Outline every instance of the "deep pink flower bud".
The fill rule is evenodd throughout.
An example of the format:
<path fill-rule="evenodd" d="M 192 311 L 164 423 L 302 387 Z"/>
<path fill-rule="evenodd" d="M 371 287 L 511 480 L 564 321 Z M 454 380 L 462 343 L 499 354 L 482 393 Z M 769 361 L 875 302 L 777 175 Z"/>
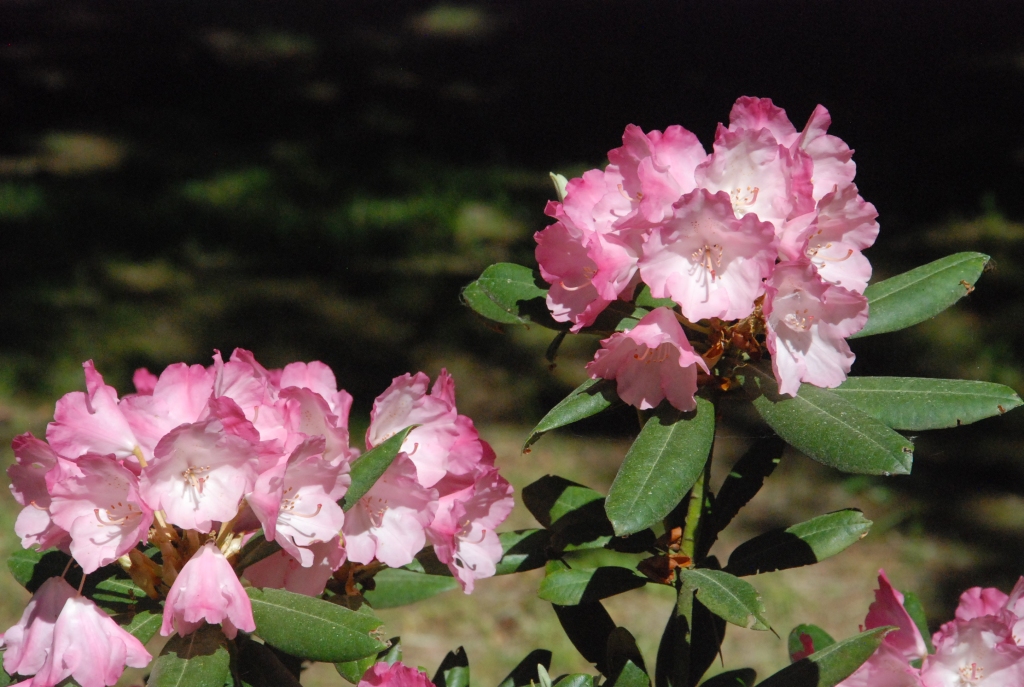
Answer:
<path fill-rule="evenodd" d="M 139 668 L 147 667 L 152 657 L 138 640 L 119 626 L 90 600 L 77 595 L 76 591 L 61 578 L 54 577 L 44 582 L 26 608 L 20 621 L 4 634 L 4 668 L 9 674 L 34 675 L 32 679 L 18 684 L 36 687 L 51 687 L 71 676 L 81 687 L 109 687 L 118 681 L 126 665 Z"/>
<path fill-rule="evenodd" d="M 632 330 L 616 333 L 601 342 L 601 348 L 586 368 L 593 378 L 616 379 L 618 395 L 623 401 L 640 409 L 655 408 L 665 397 L 675 407 L 686 412 L 696 409 L 695 395 L 697 388 L 697 366 L 708 372 L 706 364 L 689 343 L 674 313 L 666 308 L 657 308 L 643 317 Z"/>
<path fill-rule="evenodd" d="M 356 687 L 431 687 L 432 683 L 426 673 L 398 662 L 390 666 L 383 661 L 370 667 L 362 677 Z"/>
<path fill-rule="evenodd" d="M 224 634 L 232 640 L 239 629 L 250 633 L 256 629 L 250 600 L 230 564 L 219 549 L 209 541 L 194 554 L 179 573 L 167 595 L 160 634 L 168 636 L 175 632 L 183 637 L 199 628 L 204 620 L 211 624 L 221 624 Z"/>
<path fill-rule="evenodd" d="M 890 625 L 895 626 L 899 629 L 885 636 L 885 643 L 900 652 L 906 661 L 920 659 L 927 655 L 927 647 L 919 630 L 905 609 L 903 595 L 891 585 L 883 569 L 879 571 L 878 581 L 879 589 L 875 591 L 875 601 L 870 606 L 865 621 L 865 628 L 868 629 Z"/>

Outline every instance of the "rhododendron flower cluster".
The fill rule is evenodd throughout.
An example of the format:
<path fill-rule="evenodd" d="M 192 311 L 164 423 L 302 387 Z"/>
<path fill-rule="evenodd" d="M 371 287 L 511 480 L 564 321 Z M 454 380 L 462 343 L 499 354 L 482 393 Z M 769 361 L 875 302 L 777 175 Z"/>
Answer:
<path fill-rule="evenodd" d="M 456 407 L 454 382 L 444 369 L 432 387 L 425 373 L 401 376 L 375 401 L 366 440 L 367 450 L 415 424 L 388 470 L 346 513 L 340 504 L 351 483 L 350 467 L 361 451 L 351 446 L 348 422 L 353 397 L 338 388 L 333 372 L 321 362 L 293 363 L 275 371 L 262 367 L 250 352 L 237 348 L 227 362 L 216 352 L 211 366 L 173 364 L 157 376 L 143 369 L 135 373 L 136 392 L 120 397 L 89 361 L 84 364 L 87 391 L 69 393 L 58 401 L 44 441 L 26 433 L 13 441 L 16 462 L 9 470 L 12 494 L 23 507 L 14 527 L 24 547 L 58 548 L 71 555 L 85 575 L 117 562 L 151 598 L 165 601 L 161 634 L 188 635 L 205 623 L 220 624 L 227 638 L 255 629 L 252 607 L 238 573 L 256 587 L 275 587 L 318 597 L 333 576 L 348 580 L 353 566 L 406 566 L 428 542 L 468 593 L 477 579 L 493 575 L 502 551 L 495 529 L 512 510 L 512 488 L 494 467 L 494 452 Z M 51 578 L 38 590 L 20 622 L 5 634 L 7 672 L 34 677 L 31 685 L 52 685 L 71 674 L 84 686 L 113 684 L 126 665 L 146 665 L 150 659 L 139 643 L 60 578 Z M 240 571 L 235 569 L 241 549 L 259 530 L 281 550 Z M 79 657 L 100 651 L 92 645 L 101 641 L 112 647 L 91 663 Z M 144 554 L 146 544 L 160 550 L 157 561 Z"/>
<path fill-rule="evenodd" d="M 959 687 L 963 685 L 980 685 L 984 687 L 1020 687 L 1024 682 L 1024 576 L 1008 595 L 995 588 L 970 588 L 962 594 L 954 619 L 942 625 L 932 638 L 935 653 L 930 653 L 920 631 L 905 608 L 903 595 L 892 587 L 884 572 L 880 571 L 878 589 L 865 621 L 865 629 L 892 625 L 898 628 L 888 634 L 879 648 L 857 671 L 837 687 Z"/>
<path fill-rule="evenodd" d="M 724 369 L 730 347 L 749 359 L 767 348 L 781 392 L 795 395 L 802 383 L 834 388 L 846 378 L 854 358 L 845 339 L 865 326 L 868 302 L 863 295 L 872 269 L 861 251 L 873 244 L 878 232 L 875 208 L 858 195 L 852 151 L 841 139 L 826 133 L 831 121 L 827 109 L 818 105 L 801 132 L 771 100 L 743 97 L 734 104 L 728 126 L 719 125 L 710 155 L 692 133 L 678 125 L 646 133 L 632 124 L 625 129 L 622 146 L 608 153 L 609 165 L 568 181 L 561 201 L 549 203 L 546 213 L 557 221 L 536 234 L 536 256 L 543 278 L 551 284 L 546 300 L 554 320 L 571 323 L 572 332 L 594 325 L 599 315 L 615 300 L 632 301 L 643 283 L 654 298 L 672 300 L 671 314 L 643 320 L 647 333 L 609 337 L 588 369 L 593 377 L 615 378 L 624 401 L 645 409 L 665 398 L 682 410 L 692 409 L 698 378 L 729 378 L 732 369 Z M 700 344 L 704 366 L 686 355 L 655 355 L 648 340 L 671 340 L 680 351 L 693 350 L 670 318 L 709 338 Z"/>

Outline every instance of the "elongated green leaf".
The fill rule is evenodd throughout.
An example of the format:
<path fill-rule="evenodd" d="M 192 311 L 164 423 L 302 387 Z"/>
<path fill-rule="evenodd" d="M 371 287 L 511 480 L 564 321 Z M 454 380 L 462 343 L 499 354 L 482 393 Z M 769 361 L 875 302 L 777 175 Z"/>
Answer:
<path fill-rule="evenodd" d="M 545 433 L 554 429 L 566 426 L 597 414 L 610 407 L 619 400 L 612 385 L 608 380 L 592 379 L 586 381 L 574 390 L 547 413 L 532 431 L 523 448 L 524 454 Z"/>
<path fill-rule="evenodd" d="M 607 684 L 611 687 L 648 687 L 651 681 L 645 671 L 631 661 L 627 661 L 621 670 Z"/>
<path fill-rule="evenodd" d="M 71 557 L 55 549 L 39 552 L 32 549 L 20 549 L 11 553 L 7 560 L 7 566 L 16 580 L 29 591 L 33 593 L 50 577 L 60 576 Z M 76 577 L 73 584 L 77 584 L 80 577 Z M 73 574 L 77 571 L 68 571 Z"/>
<path fill-rule="evenodd" d="M 588 663 L 593 663 L 599 672 L 608 676 L 607 650 L 608 638 L 617 626 L 599 600 L 572 606 L 564 606 L 553 604 L 552 607 L 567 637 Z"/>
<path fill-rule="evenodd" d="M 756 671 L 750 668 L 743 668 L 724 672 L 710 678 L 701 684 L 701 687 L 753 687 L 756 680 Z"/>
<path fill-rule="evenodd" d="M 400 638 L 395 636 L 389 640 L 390 646 L 376 655 L 369 656 L 353 661 L 336 663 L 335 668 L 342 677 L 352 684 L 357 684 L 368 669 L 377 662 L 384 662 L 391 665 L 402 659 L 402 650 Z"/>
<path fill-rule="evenodd" d="M 707 460 L 714 434 L 714 406 L 703 398 L 697 398 L 697 411 L 683 414 L 667 403 L 662 403 L 646 423 L 628 452 L 611 486 L 605 505 L 606 512 L 617 536 L 627 535 L 646 529 L 664 518 L 682 499 L 701 473 Z"/>
<path fill-rule="evenodd" d="M 883 640 L 885 635 L 894 628 L 889 626 L 869 630 L 821 649 L 810 656 L 794 663 L 759 683 L 758 687 L 833 687 L 850 675 L 871 656 Z"/>
<path fill-rule="evenodd" d="M 568 181 L 565 176 L 550 171 L 549 175 L 554 185 L 557 197 L 559 201 L 564 201 L 566 194 L 566 189 Z"/>
<path fill-rule="evenodd" d="M 831 391 L 806 384 L 802 385 L 796 397 L 780 396 L 772 372 L 760 366 L 746 366 L 743 371 L 751 371 L 748 379 L 754 382 L 759 393 L 753 400 L 756 410 L 775 432 L 791 445 L 817 461 L 845 472 L 861 474 L 909 474 L 913 457 L 913 443 Z"/>
<path fill-rule="evenodd" d="M 147 687 L 223 687 L 228 676 L 230 667 L 230 659 L 226 640 L 219 626 L 205 625 L 196 631 L 184 637 L 174 635 L 151 665 L 151 673 L 147 683 Z"/>
<path fill-rule="evenodd" d="M 544 298 L 548 291 L 537 286 L 537 277 L 533 271 L 526 267 L 510 263 L 497 263 L 486 268 L 478 279 L 463 290 L 462 297 L 465 303 L 482 316 L 502 324 L 527 324 L 536 319 L 522 310 L 520 302 Z M 550 317 L 540 320 L 540 324 L 547 324 L 551 322 Z"/>
<path fill-rule="evenodd" d="M 606 566 L 595 569 L 562 569 L 550 571 L 541 583 L 538 593 L 539 598 L 561 605 L 576 605 L 609 597 L 644 586 L 647 580 L 630 569 L 614 566 Z"/>
<path fill-rule="evenodd" d="M 666 307 L 673 310 L 676 306 L 675 302 L 669 298 L 654 298 L 649 287 L 645 283 L 640 290 L 635 299 L 635 304 L 652 310 L 661 307 Z"/>
<path fill-rule="evenodd" d="M 349 488 L 341 502 L 344 512 L 350 510 L 360 498 L 366 494 L 377 480 L 381 477 L 397 456 L 406 438 L 414 427 L 407 427 L 365 453 L 352 463 L 350 472 L 351 482 Z"/>
<path fill-rule="evenodd" d="M 534 517 L 546 528 L 552 529 L 567 524 L 574 525 L 594 517 L 607 521 L 603 513 L 603 496 L 595 490 L 555 475 L 547 475 L 524 487 L 522 494 L 523 503 Z M 592 508 L 587 507 L 599 503 L 600 513 L 591 513 Z M 571 522 L 561 522 L 567 516 Z"/>
<path fill-rule="evenodd" d="M 738 546 L 731 554 L 725 571 L 738 576 L 750 575 L 813 564 L 838 553 L 867 535 L 872 523 L 857 509 L 848 509 L 820 516 L 788 528 L 763 533 Z"/>
<path fill-rule="evenodd" d="M 972 291 L 974 285 L 990 257 L 979 253 L 965 252 L 948 256 L 870 286 L 863 292 L 869 302 L 869 318 L 864 328 L 849 338 L 855 338 L 894 331 L 906 328 L 935 316 Z"/>
<path fill-rule="evenodd" d="M 463 647 L 459 646 L 455 651 L 447 653 L 431 682 L 437 687 L 469 687 L 470 679 L 470 671 L 468 657 Z"/>
<path fill-rule="evenodd" d="M 141 642 L 145 644 L 153 637 L 162 624 L 162 615 L 161 611 L 144 610 L 132 613 L 119 614 L 112 617 L 122 628 L 133 635 Z"/>
<path fill-rule="evenodd" d="M 851 377 L 832 392 L 893 429 L 916 431 L 959 426 L 1004 413 L 1023 404 L 1021 398 L 1011 389 L 1003 385 L 980 381 L 893 377 Z"/>
<path fill-rule="evenodd" d="M 795 627 L 790 633 L 787 641 L 789 654 L 791 662 L 795 662 L 807 657 L 814 653 L 834 644 L 835 640 L 826 632 L 818 626 L 811 624 L 802 624 Z"/>
<path fill-rule="evenodd" d="M 374 616 L 355 612 L 333 603 L 283 590 L 246 588 L 251 599 L 257 634 L 269 644 L 290 654 L 311 660 L 335 663 L 350 661 L 380 652 L 385 646 L 376 634 L 382 622 Z"/>
<path fill-rule="evenodd" d="M 244 683 L 257 687 L 300 687 L 300 682 L 268 647 L 252 640 L 240 634 L 236 642 L 238 649 L 238 658 L 237 663 L 239 676 Z"/>
<path fill-rule="evenodd" d="M 276 553 L 281 550 L 281 546 L 276 542 L 270 542 L 265 539 L 264 533 L 261 531 L 256 534 L 242 547 L 235 565 L 235 570 L 240 573 L 250 566 Z"/>
<path fill-rule="evenodd" d="M 538 684 L 540 680 L 538 665 L 542 666 L 545 670 L 550 668 L 552 653 L 547 650 L 538 649 L 533 651 L 522 660 L 497 687 L 527 687 Z"/>
<path fill-rule="evenodd" d="M 644 659 L 634 636 L 624 626 L 615 628 L 610 634 L 607 641 L 607 659 L 611 676 L 618 676 L 625 668 L 627 663 L 631 662 L 641 670 L 646 675 L 647 671 Z"/>
<path fill-rule="evenodd" d="M 769 630 L 769 625 L 764 615 L 765 611 L 760 595 L 751 584 L 724 571 L 696 568 L 681 571 L 681 580 L 684 586 L 694 592 L 697 598 L 709 611 L 731 623 L 750 629 L 761 630 Z"/>
<path fill-rule="evenodd" d="M 935 650 L 931 638 L 931 632 L 929 631 L 926 614 L 922 603 L 917 595 L 912 592 L 903 592 L 904 597 L 903 604 L 908 614 L 914 622 L 920 632 L 929 653 L 934 653 Z"/>
<path fill-rule="evenodd" d="M 584 674 L 567 674 L 559 677 L 554 683 L 557 687 L 593 687 L 594 683 L 594 679 L 592 675 Z"/>
<path fill-rule="evenodd" d="M 424 574 L 401 569 L 384 569 L 374 576 L 375 588 L 363 595 L 374 609 L 394 608 L 414 603 L 434 596 L 438 594 L 459 588 L 459 583 L 452 577 Z"/>

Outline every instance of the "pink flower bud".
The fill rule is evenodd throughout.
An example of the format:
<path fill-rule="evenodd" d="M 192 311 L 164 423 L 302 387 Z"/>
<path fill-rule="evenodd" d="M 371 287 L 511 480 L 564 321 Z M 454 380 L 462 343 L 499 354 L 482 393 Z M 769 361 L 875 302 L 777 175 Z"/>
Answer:
<path fill-rule="evenodd" d="M 256 630 L 250 600 L 231 566 L 218 548 L 209 542 L 194 554 L 179 573 L 168 594 L 165 604 L 161 634 L 167 637 L 175 632 L 183 637 L 199 628 L 204 620 L 211 624 L 221 624 L 224 634 L 232 640 L 239 629 L 250 632 Z"/>

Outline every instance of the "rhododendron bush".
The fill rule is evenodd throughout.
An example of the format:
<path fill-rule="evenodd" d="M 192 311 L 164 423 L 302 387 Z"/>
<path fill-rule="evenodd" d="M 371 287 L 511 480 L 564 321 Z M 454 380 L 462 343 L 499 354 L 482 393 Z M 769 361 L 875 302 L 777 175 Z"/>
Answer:
<path fill-rule="evenodd" d="M 650 133 L 630 124 L 606 166 L 571 180 L 552 174 L 558 198 L 546 207 L 553 222 L 535 235 L 538 268 L 496 264 L 462 292 L 467 305 L 501 325 L 539 325 L 555 330 L 551 359 L 568 333 L 598 337 L 600 346 L 584 371 L 590 378 L 547 413 L 525 442 L 524 455 L 544 434 L 624 404 L 636 407 L 641 429 L 607 494 L 550 474 L 523 488 L 522 500 L 541 527 L 498 533 L 513 507 L 513 491 L 471 419 L 458 413 L 451 375 L 403 374 L 375 399 L 364 441 L 349 436 L 351 398 L 325 364 L 310 361 L 267 370 L 250 351 L 215 352 L 211 365 L 175 363 L 158 374 L 138 369 L 132 394 L 111 388 L 91 360 L 83 363 L 85 388 L 59 398 L 43 439 L 26 433 L 14 439 L 11 491 L 22 508 L 14 528 L 25 549 L 9 560 L 10 571 L 34 594 L 20 621 L 4 633 L 3 670 L 17 684 L 50 687 L 69 679 L 85 687 L 115 684 L 127 666 L 147 669 L 149 685 L 295 685 L 303 661 L 333 662 L 341 677 L 360 687 L 466 687 L 469 659 L 460 647 L 444 657 L 434 676 L 402 663 L 400 639 L 390 639 L 373 609 L 394 608 L 459 588 L 467 594 L 489 577 L 545 568 L 538 595 L 550 603 L 569 639 L 598 673 L 550 677 L 551 652 L 535 650 L 499 686 L 593 687 L 604 682 L 625 687 L 755 684 L 753 670 L 739 669 L 705 680 L 729 624 L 769 631 L 771 620 L 748 576 L 816 563 L 847 548 L 867 533 L 872 522 L 851 508 L 755 536 L 721 560 L 710 552 L 718 537 L 774 470 L 787 444 L 838 471 L 874 475 L 909 474 L 914 444 L 900 432 L 957 426 L 1006 412 L 1022 402 L 1008 387 L 976 381 L 852 376 L 851 338 L 895 331 L 927 320 L 973 290 L 988 257 L 964 252 L 873 284 L 866 251 L 878 235 L 877 212 L 854 185 L 853 150 L 829 132 L 829 114 L 819 105 L 800 131 L 770 99 L 740 98 L 710 149 L 680 125 Z M 1023 583 L 1008 596 L 997 590 L 968 590 L 956 615 L 928 644 L 916 607 L 882 576 L 862 633 L 836 643 L 817 627 L 801 626 L 791 636 L 791 665 L 759 685 L 1024 685 Z M 616 626 L 601 600 L 649 584 L 671 586 L 676 593 L 654 662 L 645 662 L 629 629 Z M 765 427 L 714 493 L 709 479 L 716 430 L 733 412 L 760 419 Z M 613 550 L 627 566 L 576 567 L 573 551 Z M 155 659 L 143 645 L 158 633 L 170 640 Z"/>

